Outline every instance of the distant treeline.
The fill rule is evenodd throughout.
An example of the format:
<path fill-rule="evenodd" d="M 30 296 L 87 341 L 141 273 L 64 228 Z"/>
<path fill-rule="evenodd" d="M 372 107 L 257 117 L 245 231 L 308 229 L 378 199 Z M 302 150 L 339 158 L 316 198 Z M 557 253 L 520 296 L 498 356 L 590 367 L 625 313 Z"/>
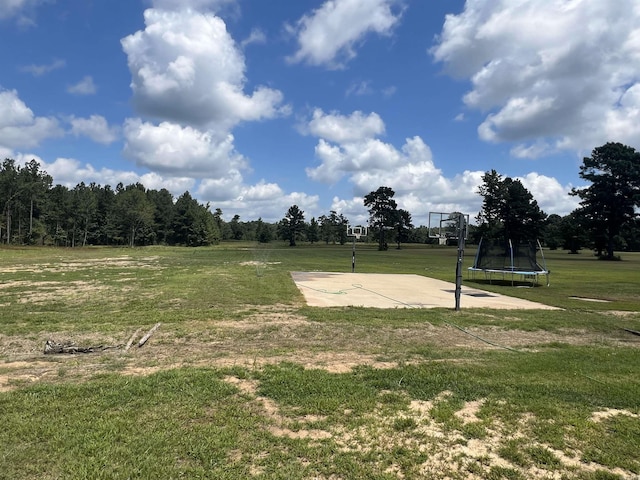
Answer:
<path fill-rule="evenodd" d="M 52 177 L 42 170 L 39 163 L 33 160 L 20 167 L 13 159 L 5 159 L 0 167 L 0 243 L 19 245 L 48 245 L 74 247 L 90 245 L 126 246 L 160 245 L 205 246 L 228 240 L 256 241 L 266 243 L 275 240 L 290 241 L 291 235 L 289 213 L 278 223 L 264 222 L 261 218 L 242 222 L 238 214 L 229 221 L 223 220 L 221 208 L 212 209 L 209 204 L 201 204 L 186 191 L 176 199 L 167 189 L 147 189 L 140 183 L 115 186 L 80 183 L 71 189 L 61 185 L 53 185 Z M 595 248 L 597 244 L 579 216 L 574 212 L 566 216 L 550 215 L 539 222 L 539 238 L 546 247 L 575 250 L 586 247 Z M 334 211 L 306 221 L 300 210 L 300 227 L 294 234 L 299 241 L 344 244 L 353 240 L 345 234 L 350 220 Z M 434 234 L 425 226 L 414 227 L 407 222 L 408 227 L 397 231 L 389 230 L 389 243 L 427 243 L 438 243 L 429 234 Z M 616 250 L 640 250 L 640 230 L 637 221 L 625 223 L 615 239 Z M 482 229 L 470 224 L 468 243 L 477 243 L 483 233 Z M 375 229 L 370 229 L 368 237 L 362 240 L 376 241 Z"/>
<path fill-rule="evenodd" d="M 146 189 L 140 182 L 124 186 L 121 182 L 114 188 L 108 185 L 78 183 L 73 189 L 53 184 L 52 177 L 40 168 L 40 164 L 33 160 L 22 166 L 12 159 L 4 159 L 0 169 L 0 243 L 19 245 L 49 245 L 73 247 L 91 245 L 121 245 L 136 246 L 156 244 L 190 246 L 206 246 L 225 240 L 250 240 L 264 242 L 287 238 L 281 223 L 269 223 L 258 220 L 242 221 L 237 214 L 229 221 L 223 221 L 221 209 L 212 210 L 210 204 L 201 204 L 186 191 L 176 199 L 167 189 Z M 312 219 L 301 234 L 301 240 L 331 243 L 345 243 L 347 218 L 332 211 L 327 215 Z M 412 240 L 424 242 L 427 237 L 426 228 L 416 229 L 417 237 Z"/>

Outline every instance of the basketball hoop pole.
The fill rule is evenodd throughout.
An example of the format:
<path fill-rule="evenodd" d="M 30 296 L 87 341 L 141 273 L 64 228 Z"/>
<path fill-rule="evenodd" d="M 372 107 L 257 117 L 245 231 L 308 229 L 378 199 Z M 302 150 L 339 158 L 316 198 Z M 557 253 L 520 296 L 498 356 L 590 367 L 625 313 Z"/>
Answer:
<path fill-rule="evenodd" d="M 356 272 L 355 271 L 356 255 L 356 237 L 354 234 L 353 238 L 352 251 L 352 273 Z"/>
<path fill-rule="evenodd" d="M 455 310 L 460 311 L 460 303 L 462 280 L 462 271 L 464 254 L 465 240 L 465 230 L 466 228 L 464 214 L 458 214 L 458 249 L 456 271 L 455 305 Z"/>
<path fill-rule="evenodd" d="M 349 225 L 347 225 L 347 237 L 352 237 L 353 240 L 352 245 L 352 273 L 356 272 L 355 271 L 356 257 L 356 241 L 360 239 L 362 235 L 367 235 L 367 226 L 356 226 L 352 227 Z"/>

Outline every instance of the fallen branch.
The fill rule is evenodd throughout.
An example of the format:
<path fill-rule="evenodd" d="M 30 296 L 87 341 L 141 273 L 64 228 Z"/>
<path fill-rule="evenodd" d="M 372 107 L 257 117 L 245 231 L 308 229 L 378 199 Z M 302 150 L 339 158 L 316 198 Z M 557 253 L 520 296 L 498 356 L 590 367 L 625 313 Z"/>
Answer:
<path fill-rule="evenodd" d="M 135 339 L 138 335 L 142 329 L 143 328 L 140 328 L 136 330 L 130 338 L 125 347 L 125 351 L 128 351 L 132 345 Z"/>
<path fill-rule="evenodd" d="M 61 343 L 50 340 L 47 340 L 44 349 L 44 354 L 67 354 L 88 353 L 92 353 L 96 351 L 102 351 L 112 349 L 117 349 L 122 347 L 122 345 L 112 346 L 104 346 L 104 345 L 84 347 L 79 346 L 72 342 Z"/>
<path fill-rule="evenodd" d="M 140 348 L 141 347 L 146 343 L 156 330 L 160 327 L 161 323 L 157 323 L 152 329 L 147 332 L 138 343 L 138 347 Z"/>
<path fill-rule="evenodd" d="M 56 342 L 52 340 L 46 340 L 44 348 L 44 354 L 67 354 L 90 353 L 98 351 L 103 351 L 113 349 L 124 349 L 124 351 L 128 351 L 143 328 L 139 328 L 129 339 L 126 345 L 122 344 L 113 346 L 97 345 L 99 346 L 79 346 L 73 342 Z M 146 343 L 156 330 L 160 327 L 161 323 L 157 323 L 154 327 L 149 330 L 138 342 L 138 347 L 142 347 Z"/>

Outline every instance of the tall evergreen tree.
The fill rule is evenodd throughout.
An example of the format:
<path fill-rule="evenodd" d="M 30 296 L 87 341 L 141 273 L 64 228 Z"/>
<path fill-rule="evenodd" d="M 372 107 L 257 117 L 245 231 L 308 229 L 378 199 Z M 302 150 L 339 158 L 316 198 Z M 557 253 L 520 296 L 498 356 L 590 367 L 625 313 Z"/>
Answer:
<path fill-rule="evenodd" d="M 151 190 L 147 192 L 147 196 L 154 207 L 154 218 L 155 240 L 157 244 L 165 244 L 169 242 L 173 234 L 172 225 L 175 207 L 174 209 L 173 195 L 166 189 L 164 188 L 160 190 Z"/>
<path fill-rule="evenodd" d="M 407 243 L 410 237 L 411 231 L 413 227 L 411 214 L 407 210 L 401 209 L 396 210 L 395 228 L 397 249 L 400 249 L 401 243 Z"/>
<path fill-rule="evenodd" d="M 51 238 L 55 246 L 68 246 L 69 231 L 71 223 L 72 213 L 72 198 L 68 188 L 61 185 L 56 185 L 47 193 L 47 203 L 45 216 L 45 224 Z"/>
<path fill-rule="evenodd" d="M 309 224 L 307 231 L 307 238 L 311 244 L 320 240 L 320 227 L 315 217 L 312 217 Z"/>
<path fill-rule="evenodd" d="M 131 247 L 135 246 L 137 240 L 141 243 L 146 243 L 151 232 L 151 228 L 153 224 L 154 207 L 147 197 L 145 188 L 142 184 L 138 183 L 121 189 L 116 194 L 116 201 L 115 210 L 119 223 L 120 231 L 127 244 Z"/>
<path fill-rule="evenodd" d="M 508 177 L 504 178 L 493 170 L 483 176 L 483 182 L 478 191 L 483 198 L 482 208 L 476 219 L 480 222 L 479 229 L 482 236 L 493 239 L 510 240 L 516 245 L 523 241 L 536 240 L 541 232 L 547 216 L 539 207 L 537 202 L 532 195 L 522 184 L 519 180 Z"/>
<path fill-rule="evenodd" d="M 304 213 L 297 205 L 292 205 L 287 212 L 283 221 L 285 229 L 284 234 L 286 235 L 285 239 L 289 240 L 289 246 L 296 246 L 296 238 L 305 230 Z"/>
<path fill-rule="evenodd" d="M 11 243 L 12 237 L 12 217 L 17 203 L 17 197 L 19 193 L 18 180 L 18 169 L 13 159 L 5 159 L 0 170 L 0 210 L 3 222 L 0 225 L 0 239 L 4 238 L 7 244 Z"/>
<path fill-rule="evenodd" d="M 364 197 L 364 206 L 368 207 L 368 211 L 370 216 L 370 226 L 374 228 L 378 229 L 379 241 L 378 250 L 386 250 L 388 247 L 385 238 L 385 229 L 389 228 L 393 228 L 394 221 L 396 213 L 397 204 L 393 198 L 395 194 L 394 190 L 389 187 L 381 186 L 376 191 L 372 191 Z"/>
<path fill-rule="evenodd" d="M 592 183 L 588 187 L 572 189 L 572 194 L 578 196 L 581 200 L 581 207 L 576 213 L 584 219 L 599 255 L 606 248 L 606 259 L 614 259 L 614 249 L 616 237 L 621 233 L 623 226 L 632 223 L 637 216 L 636 208 L 640 207 L 640 153 L 633 148 L 622 144 L 610 142 L 593 150 L 591 157 L 585 157 L 580 168 L 580 177 Z"/>
<path fill-rule="evenodd" d="M 40 164 L 35 160 L 31 160 L 18 170 L 18 186 L 21 211 L 25 213 L 25 217 L 28 217 L 28 230 L 22 235 L 24 243 L 36 243 L 36 235 L 35 231 L 38 225 L 42 225 L 40 218 L 41 212 L 46 200 L 46 194 L 51 187 L 53 181 L 52 177 L 40 169 Z M 39 236 L 41 241 L 45 233 L 43 229 L 40 230 Z"/>

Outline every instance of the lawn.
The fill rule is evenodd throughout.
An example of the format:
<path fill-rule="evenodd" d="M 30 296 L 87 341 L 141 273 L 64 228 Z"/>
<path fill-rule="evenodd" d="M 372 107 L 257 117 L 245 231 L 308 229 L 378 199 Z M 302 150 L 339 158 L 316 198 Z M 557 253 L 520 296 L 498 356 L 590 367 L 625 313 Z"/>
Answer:
<path fill-rule="evenodd" d="M 0 248 L 0 465 L 0 479 L 116 478 L 405 479 L 439 478 L 464 479 L 637 479 L 640 475 L 640 349 L 640 316 L 640 253 L 623 253 L 619 262 L 601 262 L 588 252 L 545 251 L 552 286 L 530 286 L 463 278 L 466 285 L 560 307 L 554 310 L 429 309 L 308 308 L 290 276 L 289 271 L 351 271 L 352 246 L 225 243 L 211 248 Z M 358 244 L 356 270 L 362 272 L 418 274 L 454 282 L 457 249 L 412 245 L 380 253 L 370 244 Z M 44 355 L 46 340 L 93 348 L 94 352 L 72 355 Z M 144 346 L 125 347 L 159 323 L 159 327 Z M 465 266 L 472 265 L 474 247 L 466 249 Z"/>

